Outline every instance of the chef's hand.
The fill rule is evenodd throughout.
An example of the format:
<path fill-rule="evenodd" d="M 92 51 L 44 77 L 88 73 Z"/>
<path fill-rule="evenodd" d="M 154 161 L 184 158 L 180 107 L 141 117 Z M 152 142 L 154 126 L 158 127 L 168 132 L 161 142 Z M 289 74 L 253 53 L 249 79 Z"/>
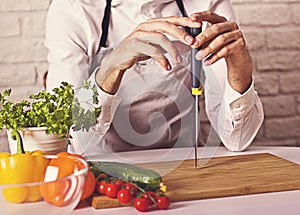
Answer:
<path fill-rule="evenodd" d="M 242 33 L 239 29 L 237 24 L 232 21 L 228 21 L 223 17 L 216 14 L 210 11 L 195 13 L 190 17 L 193 21 L 197 22 L 208 21 L 211 25 L 207 28 L 200 34 L 196 37 L 199 42 L 196 47 L 202 46 L 202 50 L 197 53 L 196 58 L 199 60 L 203 59 L 207 57 L 204 61 L 204 65 L 210 65 L 222 58 L 225 58 L 227 64 L 228 74 L 228 81 L 233 89 L 240 93 L 244 93 L 248 89 L 251 84 L 252 78 L 252 59 L 246 47 L 246 44 Z"/>
<path fill-rule="evenodd" d="M 201 19 L 192 21 L 192 19 L 187 17 L 173 17 L 157 18 L 150 19 L 146 22 L 142 23 L 122 41 L 117 48 L 116 48 L 108 55 L 103 60 L 99 70 L 96 75 L 96 81 L 101 88 L 108 93 L 113 94 L 118 90 L 120 83 L 125 71 L 133 66 L 136 62 L 145 60 L 152 58 L 158 62 L 165 70 L 171 70 L 171 64 L 165 56 L 167 52 L 176 63 L 182 63 L 182 58 L 180 54 L 181 50 L 180 49 L 184 47 L 193 45 L 197 40 L 187 33 L 184 29 L 178 26 L 186 26 L 196 28 L 201 26 Z M 167 35 L 172 36 L 177 42 L 172 42 L 165 36 Z M 183 43 L 186 45 L 179 46 Z"/>

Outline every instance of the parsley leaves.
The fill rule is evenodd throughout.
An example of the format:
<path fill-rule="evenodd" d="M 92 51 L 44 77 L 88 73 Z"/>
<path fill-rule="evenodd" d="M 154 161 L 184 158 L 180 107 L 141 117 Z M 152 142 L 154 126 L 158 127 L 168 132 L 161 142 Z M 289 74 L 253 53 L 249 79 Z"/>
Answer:
<path fill-rule="evenodd" d="M 85 101 L 80 101 L 75 95 L 75 91 L 72 86 L 66 82 L 61 83 L 60 87 L 56 88 L 50 93 L 44 90 L 36 94 L 30 95 L 28 100 L 22 100 L 21 102 L 15 103 L 9 100 L 12 90 L 10 89 L 5 90 L 2 94 L 0 92 L 0 104 L 2 108 L 0 111 L 0 132 L 4 126 L 5 128 L 17 130 L 26 127 L 47 127 L 46 134 L 58 134 L 62 138 L 67 137 L 71 126 L 74 131 L 83 130 L 87 131 L 97 123 L 97 118 L 101 112 L 101 108 L 99 105 L 98 96 L 96 86 L 91 86 L 91 82 L 85 81 L 83 83 L 83 88 L 92 92 L 91 98 Z M 82 108 L 83 104 L 87 104 L 90 108 Z"/>

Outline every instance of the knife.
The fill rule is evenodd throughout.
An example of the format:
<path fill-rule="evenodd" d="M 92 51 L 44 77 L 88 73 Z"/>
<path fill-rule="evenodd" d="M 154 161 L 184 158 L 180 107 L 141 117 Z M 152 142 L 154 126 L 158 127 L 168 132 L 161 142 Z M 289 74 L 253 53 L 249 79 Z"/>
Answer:
<path fill-rule="evenodd" d="M 199 125 L 200 124 L 199 119 L 198 103 L 199 99 L 198 97 L 202 95 L 203 90 L 203 86 L 201 84 L 200 80 L 202 68 L 202 61 L 195 58 L 196 53 L 200 50 L 201 50 L 201 47 L 196 48 L 192 48 L 191 51 L 191 61 L 192 81 L 192 87 L 191 91 L 194 96 L 195 104 L 194 108 L 195 110 L 195 132 L 194 159 L 194 166 L 196 170 L 198 167 L 198 157 L 197 153 L 198 145 Z M 202 32 L 202 28 L 201 27 L 199 28 L 192 28 L 191 27 L 190 32 L 193 37 L 195 37 Z"/>

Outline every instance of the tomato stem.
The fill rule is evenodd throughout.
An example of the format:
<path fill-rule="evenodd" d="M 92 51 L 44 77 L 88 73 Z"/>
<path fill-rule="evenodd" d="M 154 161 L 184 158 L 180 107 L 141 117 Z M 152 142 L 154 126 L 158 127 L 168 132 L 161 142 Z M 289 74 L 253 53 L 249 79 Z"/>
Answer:
<path fill-rule="evenodd" d="M 134 184 L 141 192 L 146 194 L 150 200 L 154 203 L 154 207 L 156 203 L 156 202 L 154 198 L 150 195 L 148 195 L 146 191 L 142 188 L 136 184 Z"/>

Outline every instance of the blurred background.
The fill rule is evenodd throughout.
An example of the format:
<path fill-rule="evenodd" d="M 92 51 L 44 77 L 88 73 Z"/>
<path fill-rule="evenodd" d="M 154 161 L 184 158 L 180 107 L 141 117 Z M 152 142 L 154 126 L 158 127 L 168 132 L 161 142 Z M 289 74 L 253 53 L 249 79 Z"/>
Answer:
<path fill-rule="evenodd" d="M 232 0 L 236 15 L 240 22 L 240 27 L 244 33 L 247 44 L 254 60 L 254 71 L 255 87 L 264 105 L 265 115 L 265 121 L 256 138 L 253 145 L 300 146 L 300 14 L 300 0 Z M 47 68 L 46 56 L 48 51 L 44 46 L 44 33 L 46 16 L 51 0 L 0 0 L 0 93 L 7 88 L 13 88 L 13 96 L 15 100 L 25 99 L 31 93 L 35 93 L 43 88 L 42 78 Z M 208 133 L 210 126 L 206 117 L 202 110 L 201 117 L 201 128 L 204 135 Z M 7 148 L 6 132 L 1 132 L 0 137 L 0 151 Z"/>

